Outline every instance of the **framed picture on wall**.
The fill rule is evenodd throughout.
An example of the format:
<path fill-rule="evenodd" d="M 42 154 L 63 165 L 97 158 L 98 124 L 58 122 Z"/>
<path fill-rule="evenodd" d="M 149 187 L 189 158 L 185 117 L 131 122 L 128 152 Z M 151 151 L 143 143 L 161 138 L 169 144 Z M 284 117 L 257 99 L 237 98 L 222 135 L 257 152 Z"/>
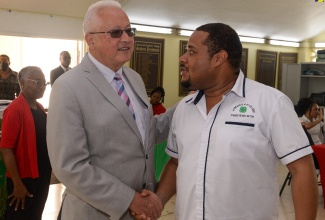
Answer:
<path fill-rule="evenodd" d="M 298 57 L 298 53 L 284 53 L 280 52 L 279 55 L 278 73 L 278 78 L 277 89 L 281 91 L 282 89 L 282 68 L 284 63 L 297 63 Z"/>
<path fill-rule="evenodd" d="M 158 86 L 162 86 L 163 78 L 163 66 L 164 44 L 164 39 L 149 38 L 141 37 L 135 37 L 134 50 L 130 63 L 131 68 L 140 74 L 144 82 L 148 96 L 154 88 Z"/>
<path fill-rule="evenodd" d="M 277 52 L 260 50 L 257 50 L 256 70 L 256 81 L 272 87 L 275 87 L 276 66 L 277 62 Z"/>
<path fill-rule="evenodd" d="M 190 91 L 190 89 L 185 88 L 181 85 L 180 81 L 181 83 L 181 77 L 182 77 L 179 73 L 179 92 L 179 96 L 184 96 L 188 95 L 188 94 Z M 181 40 L 180 43 L 180 49 L 179 56 L 181 56 L 186 52 L 186 48 L 188 41 L 185 41 Z M 181 73 L 181 69 L 179 67 L 179 72 L 180 74 Z"/>
<path fill-rule="evenodd" d="M 242 57 L 241 61 L 240 68 L 244 74 L 246 78 L 247 76 L 247 71 L 248 55 L 248 48 L 242 48 Z"/>

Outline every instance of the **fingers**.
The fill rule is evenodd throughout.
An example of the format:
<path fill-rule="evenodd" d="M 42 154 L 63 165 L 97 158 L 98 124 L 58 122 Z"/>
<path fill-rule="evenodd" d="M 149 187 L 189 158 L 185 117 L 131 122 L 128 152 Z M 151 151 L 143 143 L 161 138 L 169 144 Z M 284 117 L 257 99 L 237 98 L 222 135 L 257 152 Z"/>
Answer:
<path fill-rule="evenodd" d="M 14 194 L 13 193 L 9 195 L 8 198 L 10 198 L 14 197 Z"/>
<path fill-rule="evenodd" d="M 140 193 L 142 194 L 136 192 L 134 198 L 129 207 L 131 215 L 137 219 L 142 219 L 147 220 L 154 219 L 152 220 L 159 218 L 163 209 L 163 206 L 160 200 L 160 199 L 155 193 L 148 190 L 144 190 Z"/>
<path fill-rule="evenodd" d="M 9 206 L 11 206 L 16 202 L 17 198 L 15 197 L 14 197 L 9 204 Z M 9 196 L 8 198 L 10 198 Z M 12 196 L 11 195 L 11 197 L 12 197 Z"/>
<path fill-rule="evenodd" d="M 21 197 L 19 196 L 15 196 L 13 192 L 12 194 L 8 196 L 8 199 L 12 198 L 12 199 L 9 204 L 9 206 L 11 206 L 15 205 L 15 211 L 17 211 L 21 205 L 21 209 L 24 209 L 25 207 L 25 196 Z M 31 198 L 32 197 L 34 196 L 28 192 L 27 191 L 26 196 L 27 196 Z"/>
<path fill-rule="evenodd" d="M 161 202 L 159 197 L 154 193 L 150 191 L 145 193 L 150 194 L 146 197 L 147 205 L 151 213 L 151 215 L 150 217 L 156 218 L 160 217 L 161 213 L 163 209 L 163 207 L 162 202 Z"/>
<path fill-rule="evenodd" d="M 139 215 L 135 215 L 134 218 L 137 220 L 150 220 L 150 217 L 148 217 L 144 214 L 137 214 Z"/>
<path fill-rule="evenodd" d="M 24 209 L 25 205 L 25 199 L 22 199 L 21 202 L 21 208 Z"/>
<path fill-rule="evenodd" d="M 15 208 L 15 212 L 16 211 L 19 209 L 20 201 L 18 198 L 17 200 Z"/>

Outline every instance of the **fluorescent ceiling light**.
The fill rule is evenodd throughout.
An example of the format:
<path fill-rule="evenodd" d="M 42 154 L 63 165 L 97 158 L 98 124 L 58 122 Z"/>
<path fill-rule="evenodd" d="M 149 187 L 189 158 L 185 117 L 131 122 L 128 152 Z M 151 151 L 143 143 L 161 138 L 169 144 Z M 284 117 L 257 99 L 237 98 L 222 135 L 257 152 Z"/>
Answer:
<path fill-rule="evenodd" d="M 193 32 L 194 31 L 186 30 L 180 30 L 179 33 L 179 35 L 186 36 L 191 36 Z"/>
<path fill-rule="evenodd" d="M 299 47 L 300 44 L 296 42 L 281 41 L 275 40 L 270 40 L 269 43 L 273 45 L 286 46 L 295 47 Z"/>
<path fill-rule="evenodd" d="M 265 39 L 259 38 L 247 37 L 243 37 L 241 36 L 239 37 L 241 42 L 257 43 L 263 44 L 264 42 L 265 44 Z"/>
<path fill-rule="evenodd" d="M 316 47 L 320 47 L 324 48 L 325 47 L 325 43 L 315 43 L 314 47 L 315 46 Z"/>
<path fill-rule="evenodd" d="M 166 28 L 151 26 L 139 25 L 135 24 L 131 24 L 132 28 L 136 28 L 137 31 L 148 32 L 157 33 L 166 34 L 170 34 L 172 33 L 172 29 L 170 28 Z"/>

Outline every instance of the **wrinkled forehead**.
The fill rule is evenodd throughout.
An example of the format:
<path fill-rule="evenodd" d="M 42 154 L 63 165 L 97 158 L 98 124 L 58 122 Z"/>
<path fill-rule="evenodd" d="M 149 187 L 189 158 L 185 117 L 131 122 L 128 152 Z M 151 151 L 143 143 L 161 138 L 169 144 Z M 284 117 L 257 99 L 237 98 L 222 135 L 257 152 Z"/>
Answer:
<path fill-rule="evenodd" d="M 67 59 L 71 58 L 69 54 L 67 53 L 65 53 L 61 55 L 61 58 L 66 59 Z"/>
<path fill-rule="evenodd" d="M 130 25 L 130 22 L 128 17 L 124 11 L 120 8 L 114 7 L 108 7 L 108 8 L 100 10 L 98 14 L 97 21 L 93 21 L 92 24 L 92 26 L 98 27 L 102 29 L 103 28 L 125 28 L 125 27 Z"/>
<path fill-rule="evenodd" d="M 29 70 L 26 74 L 26 77 L 32 79 L 44 79 L 45 77 L 42 71 L 39 69 L 34 68 L 34 69 Z"/>

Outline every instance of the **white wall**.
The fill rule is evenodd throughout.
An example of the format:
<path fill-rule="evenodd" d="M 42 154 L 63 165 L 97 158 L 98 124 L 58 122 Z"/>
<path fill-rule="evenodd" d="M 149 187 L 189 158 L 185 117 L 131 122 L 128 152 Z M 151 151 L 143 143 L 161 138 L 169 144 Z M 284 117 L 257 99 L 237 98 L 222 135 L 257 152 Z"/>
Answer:
<path fill-rule="evenodd" d="M 54 16 L 50 15 L 42 14 L 31 13 L 0 9 L 0 16 L 1 20 L 0 27 L 0 35 L 20 36 L 29 37 L 42 37 L 47 38 L 68 39 L 81 40 L 83 39 L 82 24 L 83 18 L 76 18 L 60 16 Z"/>

